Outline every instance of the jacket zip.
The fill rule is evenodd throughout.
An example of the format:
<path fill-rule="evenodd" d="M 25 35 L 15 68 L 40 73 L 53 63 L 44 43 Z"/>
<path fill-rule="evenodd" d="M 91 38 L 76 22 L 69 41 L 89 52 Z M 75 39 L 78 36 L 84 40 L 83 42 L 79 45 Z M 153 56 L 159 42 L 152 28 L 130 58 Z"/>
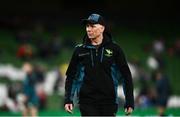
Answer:
<path fill-rule="evenodd" d="M 104 50 L 104 46 L 102 49 L 101 56 L 101 63 L 102 63 Z"/>
<path fill-rule="evenodd" d="M 96 56 L 98 56 L 98 48 L 96 48 Z"/>
<path fill-rule="evenodd" d="M 94 62 L 93 57 L 92 49 L 90 49 L 91 56 L 92 68 L 94 66 Z"/>
<path fill-rule="evenodd" d="M 91 62 L 93 68 L 94 65 L 94 62 L 92 49 L 90 49 L 91 59 L 92 64 Z M 104 51 L 104 46 L 101 51 L 101 56 L 100 61 L 102 64 Z M 95 52 L 96 50 L 96 58 L 98 55 L 98 48 L 96 48 Z"/>

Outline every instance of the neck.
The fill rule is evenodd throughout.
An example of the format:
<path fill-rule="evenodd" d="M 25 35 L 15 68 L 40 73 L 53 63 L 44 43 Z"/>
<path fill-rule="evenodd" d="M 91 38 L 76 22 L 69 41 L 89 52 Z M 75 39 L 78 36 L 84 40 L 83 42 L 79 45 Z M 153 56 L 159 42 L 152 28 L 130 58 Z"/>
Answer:
<path fill-rule="evenodd" d="M 100 45 L 102 43 L 103 39 L 103 35 L 101 35 L 95 38 L 89 39 L 91 40 L 91 44 L 94 45 Z"/>

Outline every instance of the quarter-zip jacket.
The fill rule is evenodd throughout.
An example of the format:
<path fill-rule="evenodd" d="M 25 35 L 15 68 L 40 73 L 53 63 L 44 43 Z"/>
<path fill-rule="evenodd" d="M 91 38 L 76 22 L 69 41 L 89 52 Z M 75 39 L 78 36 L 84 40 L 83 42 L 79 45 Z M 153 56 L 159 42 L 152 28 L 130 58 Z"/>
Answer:
<path fill-rule="evenodd" d="M 110 36 L 105 33 L 103 35 L 103 41 L 101 45 L 97 48 L 95 46 L 91 45 L 90 41 L 86 36 L 83 44 L 79 45 L 76 47 L 72 57 L 68 68 L 66 74 L 67 76 L 65 86 L 65 104 L 69 103 L 73 103 L 73 98 L 76 93 L 77 96 L 80 104 L 84 104 L 88 103 L 95 104 L 118 104 L 117 92 L 117 88 L 120 81 L 122 81 L 123 85 L 123 88 L 125 96 L 126 104 L 125 102 L 125 107 L 130 107 L 134 108 L 134 103 L 133 88 L 132 77 L 128 66 L 123 52 L 121 48 L 116 44 L 112 41 L 111 36 Z"/>

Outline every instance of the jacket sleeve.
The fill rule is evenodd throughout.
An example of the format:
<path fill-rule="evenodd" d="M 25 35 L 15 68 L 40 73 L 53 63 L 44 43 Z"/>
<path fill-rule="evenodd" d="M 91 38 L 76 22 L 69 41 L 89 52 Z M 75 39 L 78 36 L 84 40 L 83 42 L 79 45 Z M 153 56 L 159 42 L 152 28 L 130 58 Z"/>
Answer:
<path fill-rule="evenodd" d="M 125 108 L 130 107 L 134 108 L 134 100 L 133 89 L 133 85 L 132 76 L 127 63 L 125 56 L 121 48 L 119 47 L 117 47 L 116 50 L 116 54 L 115 58 L 116 60 L 116 64 L 117 64 L 121 74 L 122 74 L 123 82 L 123 88 L 125 96 L 125 104 L 124 106 Z"/>
<path fill-rule="evenodd" d="M 74 88 L 73 86 L 74 80 L 76 77 L 77 68 L 78 60 L 77 52 L 77 48 L 76 48 L 72 56 L 70 63 L 66 72 L 66 77 L 67 75 L 65 83 L 65 104 L 69 104 L 72 103 L 73 105 L 73 96 L 75 92 L 76 91 L 72 89 Z"/>

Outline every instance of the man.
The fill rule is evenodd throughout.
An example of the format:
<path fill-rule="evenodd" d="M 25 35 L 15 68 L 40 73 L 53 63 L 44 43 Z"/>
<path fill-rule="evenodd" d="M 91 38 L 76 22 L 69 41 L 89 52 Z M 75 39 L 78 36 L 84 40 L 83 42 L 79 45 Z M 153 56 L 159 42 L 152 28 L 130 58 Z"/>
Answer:
<path fill-rule="evenodd" d="M 23 70 L 24 70 L 26 74 L 25 81 L 23 83 L 23 88 L 24 100 L 24 104 L 25 108 L 24 108 L 22 113 L 24 117 L 29 116 L 35 117 L 38 116 L 38 110 L 39 100 L 37 95 L 36 92 L 35 86 L 37 78 L 33 72 L 34 72 L 33 70 L 33 66 L 29 63 L 24 63 L 23 66 Z"/>
<path fill-rule="evenodd" d="M 165 113 L 167 107 L 167 103 L 171 93 L 171 88 L 170 83 L 168 77 L 164 74 L 162 70 L 157 70 L 155 73 L 156 86 L 157 100 L 157 108 L 158 114 L 159 116 L 163 116 L 167 115 Z"/>
<path fill-rule="evenodd" d="M 134 105 L 133 86 L 131 74 L 124 55 L 120 47 L 116 44 L 112 42 L 111 36 L 106 30 L 105 22 L 102 16 L 98 14 L 91 14 L 88 18 L 83 20 L 83 24 L 86 25 L 86 31 L 87 33 L 84 38 L 84 42 L 82 45 L 78 45 L 75 50 L 66 73 L 67 76 L 65 86 L 65 111 L 72 113 L 73 107 L 73 96 L 76 94 L 79 98 L 79 103 L 80 111 L 82 116 L 115 116 L 118 109 L 117 90 L 118 84 L 121 78 L 123 79 L 123 83 L 126 102 L 124 108 L 125 106 L 125 111 L 128 115 L 133 111 Z"/>

